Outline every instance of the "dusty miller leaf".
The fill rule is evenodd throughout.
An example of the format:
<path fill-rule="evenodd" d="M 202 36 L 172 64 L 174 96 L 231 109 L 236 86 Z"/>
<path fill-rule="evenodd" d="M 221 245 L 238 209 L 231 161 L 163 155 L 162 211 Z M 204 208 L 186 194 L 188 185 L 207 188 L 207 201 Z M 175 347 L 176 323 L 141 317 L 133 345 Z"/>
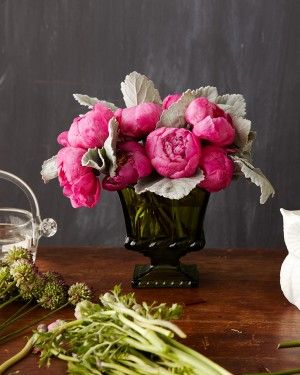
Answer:
<path fill-rule="evenodd" d="M 241 158 L 237 156 L 232 156 L 232 158 L 234 162 L 240 170 L 243 175 L 247 178 L 248 178 L 256 185 L 261 188 L 260 204 L 264 204 L 270 196 L 274 197 L 275 191 L 273 187 L 269 181 L 264 175 L 260 169 L 256 168 L 249 162 L 245 159 Z"/>
<path fill-rule="evenodd" d="M 103 172 L 105 169 L 106 168 L 104 159 L 100 158 L 99 153 L 99 149 L 97 148 L 90 148 L 83 156 L 81 162 L 82 166 L 90 167 L 95 169 L 101 172 Z"/>
<path fill-rule="evenodd" d="M 160 95 L 158 91 L 154 86 L 153 82 L 145 76 L 134 71 L 125 77 L 125 81 L 121 83 L 121 89 L 126 107 L 130 107 L 135 106 L 141 103 L 151 102 L 156 103 L 161 103 Z"/>
<path fill-rule="evenodd" d="M 195 97 L 191 90 L 186 90 L 188 91 L 184 92 L 178 101 L 174 103 L 167 109 L 163 111 L 159 121 L 157 124 L 157 128 L 162 127 L 172 127 L 177 128 L 184 127 L 186 123 L 185 118 L 185 111 L 188 106 Z"/>
<path fill-rule="evenodd" d="M 117 110 L 118 108 L 112 103 L 107 101 L 101 100 L 95 97 L 89 97 L 88 95 L 80 94 L 73 94 L 74 99 L 80 104 L 87 107 L 92 108 L 96 103 L 100 103 L 104 105 L 113 111 L 113 112 Z"/>
<path fill-rule="evenodd" d="M 242 158 L 244 158 L 250 162 L 251 164 L 252 160 L 251 153 L 253 143 L 256 137 L 256 132 L 252 131 L 249 132 L 248 140 L 246 144 L 240 152 L 239 154 L 241 154 Z"/>
<path fill-rule="evenodd" d="M 103 148 L 105 151 L 105 156 L 107 160 L 108 158 L 109 164 L 109 173 L 110 177 L 114 177 L 117 167 L 117 162 L 116 147 L 118 139 L 119 127 L 118 121 L 113 117 L 114 118 L 111 118 L 108 125 L 109 135 L 107 139 L 106 139 L 104 143 Z"/>
<path fill-rule="evenodd" d="M 234 144 L 238 147 L 243 151 L 244 147 L 247 145 L 250 131 L 251 127 L 251 121 L 247 119 L 245 119 L 241 117 L 237 117 L 233 116 L 232 119 L 233 125 L 236 131 L 234 142 Z"/>
<path fill-rule="evenodd" d="M 57 161 L 56 163 L 57 156 L 55 155 L 49 159 L 44 161 L 42 165 L 41 173 L 44 183 L 46 183 L 50 181 L 50 180 L 55 178 L 58 176 Z"/>
<path fill-rule="evenodd" d="M 246 114 L 246 103 L 244 98 L 243 95 L 239 94 L 225 94 L 227 95 L 218 96 L 215 101 L 216 105 L 217 103 L 224 111 L 228 113 L 232 116 L 240 117 L 244 117 Z"/>
<path fill-rule="evenodd" d="M 194 98 L 202 97 L 206 97 L 209 101 L 214 102 L 218 96 L 218 92 L 216 87 L 210 86 L 204 86 L 206 87 L 201 87 L 195 90 L 191 90 L 192 95 L 194 95 Z"/>
<path fill-rule="evenodd" d="M 165 127 L 172 127 L 176 128 L 185 127 L 186 123 L 185 118 L 185 112 L 190 103 L 195 99 L 199 97 L 207 97 L 211 102 L 217 97 L 218 93 L 215 87 L 206 86 L 208 87 L 203 87 L 196 90 L 188 90 L 184 92 L 178 101 L 174 103 L 167 109 L 163 111 L 160 119 L 157 125 L 157 128 L 164 126 Z"/>
<path fill-rule="evenodd" d="M 156 176 L 150 176 L 139 180 L 135 186 L 136 193 L 140 194 L 149 191 L 166 198 L 173 199 L 180 199 L 188 195 L 204 178 L 203 172 L 199 169 L 194 177 L 173 179 Z"/>

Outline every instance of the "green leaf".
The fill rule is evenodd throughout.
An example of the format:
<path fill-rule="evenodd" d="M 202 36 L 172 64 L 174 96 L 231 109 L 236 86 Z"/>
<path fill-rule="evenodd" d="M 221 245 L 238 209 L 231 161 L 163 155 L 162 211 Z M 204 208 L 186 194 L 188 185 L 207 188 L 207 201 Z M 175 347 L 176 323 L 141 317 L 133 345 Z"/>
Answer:
<path fill-rule="evenodd" d="M 260 187 L 261 193 L 260 200 L 260 204 L 264 204 L 270 196 L 274 197 L 275 191 L 273 187 L 269 181 L 260 169 L 256 168 L 247 160 L 243 158 L 236 156 L 231 156 L 234 162 L 238 169 L 245 177 L 250 179 L 254 184 Z"/>
<path fill-rule="evenodd" d="M 44 183 L 46 183 L 55 178 L 58 176 L 57 164 L 56 162 L 57 156 L 55 155 L 49 159 L 44 161 L 42 165 L 41 173 Z"/>
<path fill-rule="evenodd" d="M 208 86 L 202 87 L 196 90 L 188 90 L 184 92 L 178 101 L 174 103 L 167 109 L 163 111 L 160 119 L 157 125 L 157 128 L 162 127 L 171 127 L 178 128 L 186 126 L 185 116 L 185 112 L 190 103 L 195 99 L 199 97 L 206 97 L 212 101 L 217 97 L 217 90 L 215 87 Z"/>
<path fill-rule="evenodd" d="M 197 89 L 193 90 L 191 90 L 192 95 L 194 95 L 194 98 L 202 97 L 206 97 L 209 101 L 214 102 L 218 96 L 217 88 L 213 86 L 204 86 L 206 87 L 201 87 Z"/>
<path fill-rule="evenodd" d="M 100 158 L 99 151 L 99 149 L 97 148 L 90 148 L 83 156 L 81 162 L 82 166 L 89 167 L 93 168 L 101 172 L 103 172 L 105 169 L 106 168 L 105 161 L 103 158 Z"/>
<path fill-rule="evenodd" d="M 160 95 L 158 91 L 154 86 L 153 82 L 145 76 L 134 71 L 125 77 L 125 81 L 121 83 L 121 90 L 123 94 L 124 101 L 127 107 L 131 107 L 143 103 L 150 102 L 157 103 L 161 103 Z"/>
<path fill-rule="evenodd" d="M 96 103 L 100 103 L 104 105 L 113 111 L 113 112 L 117 110 L 118 108 L 112 103 L 107 101 L 101 100 L 95 97 L 89 97 L 88 95 L 80 94 L 73 94 L 74 99 L 80 104 L 87 107 L 92 108 Z"/>
<path fill-rule="evenodd" d="M 157 125 L 157 128 L 162 127 L 172 127 L 176 128 L 185 127 L 186 123 L 185 118 L 185 113 L 186 109 L 191 102 L 195 97 L 191 90 L 186 90 L 188 91 L 184 92 L 179 100 L 171 105 L 168 109 L 164 110 Z"/>
<path fill-rule="evenodd" d="M 218 96 L 215 101 L 216 104 L 232 116 L 240 117 L 244 117 L 246 114 L 246 103 L 244 98 L 243 95 L 239 94 L 225 94 L 227 95 Z"/>
<path fill-rule="evenodd" d="M 243 118 L 241 117 L 237 117 L 233 116 L 232 119 L 233 125 L 236 131 L 234 142 L 235 145 L 242 151 L 246 146 L 248 142 L 251 126 L 251 121 Z"/>
<path fill-rule="evenodd" d="M 103 148 L 105 151 L 105 157 L 108 159 L 109 163 L 109 173 L 110 177 L 114 177 L 117 167 L 117 160 L 116 147 L 118 139 L 119 129 L 119 125 L 117 120 L 113 117 L 114 118 L 111 118 L 108 125 L 109 135 L 107 139 L 105 140 Z"/>
<path fill-rule="evenodd" d="M 256 138 L 256 132 L 254 131 L 250 131 L 249 133 L 247 142 L 243 148 L 240 152 L 240 156 L 244 158 L 250 162 L 251 164 L 252 160 L 251 153 L 253 143 Z"/>
<path fill-rule="evenodd" d="M 150 176 L 139 180 L 135 186 L 136 193 L 140 194 L 149 191 L 166 198 L 173 199 L 180 199 L 188 195 L 204 178 L 203 172 L 199 169 L 195 176 L 187 178 L 170 179 L 158 176 Z"/>

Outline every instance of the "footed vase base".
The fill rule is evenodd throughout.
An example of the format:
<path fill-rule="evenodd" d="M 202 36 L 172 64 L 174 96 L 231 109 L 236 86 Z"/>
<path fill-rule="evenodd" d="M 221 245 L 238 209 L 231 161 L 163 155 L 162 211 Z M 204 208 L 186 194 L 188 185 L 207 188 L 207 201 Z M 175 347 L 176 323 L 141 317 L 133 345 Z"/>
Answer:
<path fill-rule="evenodd" d="M 196 265 L 191 265 L 179 264 L 178 266 L 164 265 L 136 265 L 134 271 L 132 285 L 135 288 L 188 288 L 197 287 L 199 284 L 199 273 Z"/>

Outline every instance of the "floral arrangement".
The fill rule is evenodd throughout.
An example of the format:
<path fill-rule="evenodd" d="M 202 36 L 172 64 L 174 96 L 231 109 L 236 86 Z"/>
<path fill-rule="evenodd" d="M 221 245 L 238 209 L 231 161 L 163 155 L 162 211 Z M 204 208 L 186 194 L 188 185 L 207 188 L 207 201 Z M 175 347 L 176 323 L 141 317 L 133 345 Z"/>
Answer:
<path fill-rule="evenodd" d="M 256 135 L 251 129 L 251 122 L 245 118 L 246 106 L 243 96 L 239 94 L 218 95 L 217 88 L 208 86 L 182 93 L 169 95 L 162 100 L 152 81 L 137 72 L 131 72 L 120 85 L 127 108 L 118 108 L 112 103 L 85 95 L 74 94 L 74 98 L 82 105 L 89 107 L 89 111 L 74 119 L 69 129 L 58 136 L 58 143 L 62 146 L 57 155 L 44 162 L 41 174 L 45 182 L 57 176 L 64 195 L 69 198 L 73 207 L 94 207 L 100 198 L 101 187 L 110 191 L 121 190 L 132 185 L 138 194 L 149 191 L 170 199 L 180 199 L 187 195 L 196 187 L 215 192 L 228 187 L 234 176 L 243 175 L 261 188 L 260 203 L 265 203 L 269 196 L 274 196 L 274 189 L 263 173 L 252 165 L 251 148 Z"/>

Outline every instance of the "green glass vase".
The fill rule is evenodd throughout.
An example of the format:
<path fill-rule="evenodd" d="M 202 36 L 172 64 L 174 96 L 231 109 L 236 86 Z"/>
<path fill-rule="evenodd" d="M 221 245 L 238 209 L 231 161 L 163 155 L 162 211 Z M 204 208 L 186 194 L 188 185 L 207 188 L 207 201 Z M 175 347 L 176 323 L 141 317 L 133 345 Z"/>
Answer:
<path fill-rule="evenodd" d="M 196 287 L 199 283 L 199 275 L 196 265 L 185 265 L 180 262 L 180 258 L 189 252 L 202 249 L 205 245 L 205 238 L 203 228 L 203 222 L 210 194 L 204 190 L 196 188 L 187 196 L 178 200 L 165 198 L 150 192 L 136 194 L 134 188 L 129 187 L 119 192 L 124 215 L 127 234 L 125 242 L 125 248 L 139 252 L 150 258 L 150 264 L 144 265 L 136 265 L 131 286 L 138 288 L 187 287 Z"/>

